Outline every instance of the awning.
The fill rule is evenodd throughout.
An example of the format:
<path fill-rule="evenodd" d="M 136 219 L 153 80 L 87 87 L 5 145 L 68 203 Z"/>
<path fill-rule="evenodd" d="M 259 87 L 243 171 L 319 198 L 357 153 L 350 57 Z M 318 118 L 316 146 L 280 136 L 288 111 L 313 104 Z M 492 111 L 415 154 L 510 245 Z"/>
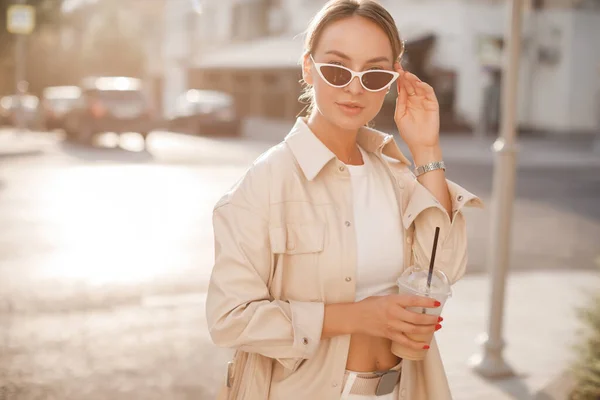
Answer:
<path fill-rule="evenodd" d="M 213 69 L 217 68 L 238 69 L 294 68 L 299 67 L 301 58 L 303 52 L 304 36 L 300 34 L 295 36 L 286 36 L 272 37 L 251 41 L 226 45 L 220 49 L 209 52 L 199 52 L 193 61 L 192 66 L 201 69 Z M 433 34 L 429 31 L 413 29 L 407 30 L 403 29 L 403 37 L 406 41 L 407 46 Z"/>
<path fill-rule="evenodd" d="M 198 54 L 194 61 L 193 65 L 198 68 L 205 69 L 223 68 L 244 69 L 285 68 L 299 67 L 299 63 L 302 56 L 303 48 L 303 37 L 299 35 L 296 37 L 271 37 L 263 39 L 227 45 L 220 49 L 206 54 Z"/>

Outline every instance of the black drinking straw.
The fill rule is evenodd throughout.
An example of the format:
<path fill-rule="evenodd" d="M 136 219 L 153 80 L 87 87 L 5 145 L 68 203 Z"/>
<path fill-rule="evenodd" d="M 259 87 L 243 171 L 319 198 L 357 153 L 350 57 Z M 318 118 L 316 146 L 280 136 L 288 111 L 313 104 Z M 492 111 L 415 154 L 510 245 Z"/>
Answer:
<path fill-rule="evenodd" d="M 435 258 L 436 255 L 437 245 L 439 237 L 440 228 L 436 227 L 435 233 L 434 236 L 434 240 L 431 258 L 430 261 L 428 276 L 427 283 L 427 287 L 429 293 L 430 289 L 433 271 Z"/>
<path fill-rule="evenodd" d="M 433 246 L 432 253 L 430 260 L 427 282 L 427 295 L 429 295 L 431 290 L 431 284 L 433 272 L 436 253 L 439 236 L 440 228 L 436 227 Z M 424 307 L 421 313 L 425 314 L 426 313 L 426 309 Z"/>

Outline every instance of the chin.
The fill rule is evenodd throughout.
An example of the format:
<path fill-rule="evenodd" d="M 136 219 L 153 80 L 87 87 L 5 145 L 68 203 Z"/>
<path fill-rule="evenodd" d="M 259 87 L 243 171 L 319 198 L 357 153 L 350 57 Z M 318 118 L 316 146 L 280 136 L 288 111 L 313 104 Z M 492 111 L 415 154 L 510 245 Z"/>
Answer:
<path fill-rule="evenodd" d="M 365 109 L 360 115 L 352 116 L 348 116 L 343 114 L 335 113 L 329 119 L 333 124 L 344 130 L 355 131 L 366 125 L 370 121 L 374 118 L 368 116 L 371 115 L 367 113 Z"/>

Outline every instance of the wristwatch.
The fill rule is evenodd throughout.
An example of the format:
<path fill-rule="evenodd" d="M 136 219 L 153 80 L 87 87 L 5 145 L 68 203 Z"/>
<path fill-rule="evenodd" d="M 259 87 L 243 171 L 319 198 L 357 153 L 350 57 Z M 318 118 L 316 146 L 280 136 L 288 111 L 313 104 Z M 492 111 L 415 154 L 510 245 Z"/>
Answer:
<path fill-rule="evenodd" d="M 441 169 L 445 171 L 446 169 L 444 161 L 438 161 L 430 163 L 429 163 L 425 165 L 415 168 L 414 173 L 416 177 L 418 177 L 423 174 L 429 172 L 436 170 Z"/>

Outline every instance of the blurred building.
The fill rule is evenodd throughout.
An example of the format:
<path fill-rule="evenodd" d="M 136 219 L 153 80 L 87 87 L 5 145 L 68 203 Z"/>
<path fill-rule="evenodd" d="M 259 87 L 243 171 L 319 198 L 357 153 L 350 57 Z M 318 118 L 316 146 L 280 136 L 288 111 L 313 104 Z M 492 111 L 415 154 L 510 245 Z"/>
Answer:
<path fill-rule="evenodd" d="M 314 14 L 326 1 L 322 0 L 171 0 L 166 2 L 163 47 L 164 106 L 167 116 L 177 95 L 189 88 L 217 89 L 233 93 L 242 116 L 260 116 L 274 118 L 292 118 L 303 106 L 296 101 L 301 89 L 298 82 L 301 77 L 299 63 L 303 48 L 303 38 L 301 34 Z M 483 101 L 497 92 L 488 90 L 501 75 L 499 68 L 502 55 L 502 38 L 506 28 L 507 7 L 504 0 L 380 0 L 394 16 L 404 37 L 408 42 L 407 60 L 409 68 L 434 85 L 442 106 L 442 121 L 446 129 L 466 129 L 477 124 L 481 117 L 484 104 L 499 121 L 499 101 Z M 600 7 L 598 1 L 572 0 L 531 0 L 525 11 L 519 111 L 520 126 L 524 128 L 565 133 L 597 130 L 600 110 L 600 48 L 595 43 L 600 36 Z M 394 92 L 390 93 L 382 111 L 383 117 L 389 120 L 393 110 Z"/>

